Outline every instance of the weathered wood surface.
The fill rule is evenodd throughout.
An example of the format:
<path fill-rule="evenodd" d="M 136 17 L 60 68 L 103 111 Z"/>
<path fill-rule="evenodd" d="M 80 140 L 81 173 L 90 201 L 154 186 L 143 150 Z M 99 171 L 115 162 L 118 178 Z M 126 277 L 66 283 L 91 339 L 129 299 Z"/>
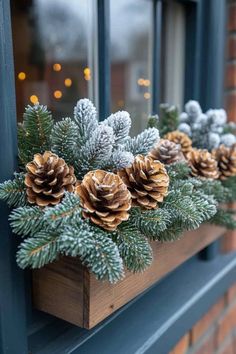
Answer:
<path fill-rule="evenodd" d="M 82 266 L 79 260 L 73 258 L 65 257 L 56 262 L 41 269 L 33 271 L 33 293 L 34 303 L 37 308 L 79 326 L 87 328 L 92 328 L 101 321 L 167 274 L 193 255 L 218 238 L 225 232 L 223 228 L 207 225 L 203 225 L 200 229 L 186 233 L 183 238 L 175 242 L 162 244 L 157 242 L 152 243 L 154 259 L 152 265 L 143 273 L 135 274 L 128 272 L 123 280 L 113 285 L 107 282 L 100 282 Z"/>

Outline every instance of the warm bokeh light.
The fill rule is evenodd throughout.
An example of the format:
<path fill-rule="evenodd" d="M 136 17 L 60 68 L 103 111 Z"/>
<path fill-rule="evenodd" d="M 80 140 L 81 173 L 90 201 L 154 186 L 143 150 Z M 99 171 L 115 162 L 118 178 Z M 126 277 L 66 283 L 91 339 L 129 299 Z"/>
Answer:
<path fill-rule="evenodd" d="M 54 96 L 56 99 L 60 99 L 62 96 L 62 92 L 60 90 L 56 90 L 55 92 L 54 90 Z"/>
<path fill-rule="evenodd" d="M 146 79 L 146 81 L 145 79 L 143 85 L 147 87 L 150 86 L 150 80 Z"/>
<path fill-rule="evenodd" d="M 18 75 L 18 79 L 22 81 L 26 79 L 26 75 L 25 72 L 20 72 Z"/>
<path fill-rule="evenodd" d="M 56 63 L 54 64 L 53 65 L 53 70 L 58 72 L 61 71 L 62 68 L 61 65 L 62 64 Z"/>
<path fill-rule="evenodd" d="M 39 100 L 37 96 L 35 95 L 31 95 L 30 98 L 31 103 L 36 104 L 40 101 Z"/>
<path fill-rule="evenodd" d="M 145 81 L 143 78 L 139 78 L 137 82 L 139 84 L 137 85 L 143 86 Z"/>
<path fill-rule="evenodd" d="M 89 67 L 86 67 L 84 70 L 84 78 L 87 82 L 88 81 L 91 79 L 91 71 Z"/>
<path fill-rule="evenodd" d="M 145 92 L 144 95 L 145 100 L 146 99 L 150 99 L 151 96 L 149 92 Z"/>
<path fill-rule="evenodd" d="M 66 78 L 64 81 L 64 83 L 66 87 L 70 87 L 72 84 L 72 80 L 70 78 Z"/>

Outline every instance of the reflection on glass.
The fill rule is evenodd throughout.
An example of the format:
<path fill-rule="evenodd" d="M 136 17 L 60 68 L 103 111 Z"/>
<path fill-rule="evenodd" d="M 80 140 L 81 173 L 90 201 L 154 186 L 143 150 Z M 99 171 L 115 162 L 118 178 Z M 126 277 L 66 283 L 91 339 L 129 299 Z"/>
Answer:
<path fill-rule="evenodd" d="M 93 78 L 93 72 L 88 54 L 90 50 L 89 45 L 92 46 L 91 35 L 92 28 L 91 1 L 87 0 L 40 0 L 24 1 L 14 0 L 12 3 L 12 16 L 14 55 L 15 63 L 17 108 L 18 116 L 21 117 L 25 105 L 31 103 L 39 102 L 46 105 L 55 112 L 55 116 L 60 117 L 70 114 L 71 116 L 73 106 L 79 98 L 91 96 L 90 92 Z"/>
<path fill-rule="evenodd" d="M 120 110 L 124 109 L 130 111 L 133 123 L 133 133 L 136 133 L 146 126 L 150 103 L 151 95 L 150 83 L 149 49 L 151 18 L 151 1 L 141 0 L 118 0 L 120 1 L 111 0 L 111 14 L 110 18 L 111 30 L 111 76 L 112 98 L 112 111 Z"/>

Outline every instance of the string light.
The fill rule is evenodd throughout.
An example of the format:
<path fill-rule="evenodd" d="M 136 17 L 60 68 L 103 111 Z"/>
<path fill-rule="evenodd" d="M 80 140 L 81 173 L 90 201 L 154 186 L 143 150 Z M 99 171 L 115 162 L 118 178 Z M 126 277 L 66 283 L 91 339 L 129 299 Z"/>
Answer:
<path fill-rule="evenodd" d="M 139 78 L 137 81 L 138 85 L 143 86 L 144 85 L 144 81 L 146 81 L 142 78 Z"/>
<path fill-rule="evenodd" d="M 31 95 L 30 98 L 31 103 L 36 104 L 40 101 L 39 100 L 37 96 L 35 95 Z"/>
<path fill-rule="evenodd" d="M 91 79 L 91 71 L 89 67 L 86 67 L 84 70 L 84 78 L 87 82 L 88 81 Z"/>
<path fill-rule="evenodd" d="M 62 67 L 61 68 L 61 64 L 57 63 L 54 63 L 53 66 L 53 70 L 57 72 L 61 71 Z"/>
<path fill-rule="evenodd" d="M 72 80 L 70 78 L 66 78 L 64 81 L 64 83 L 66 87 L 70 87 L 72 84 Z"/>
<path fill-rule="evenodd" d="M 145 81 L 144 79 L 144 84 L 143 85 L 147 87 L 150 86 L 150 80 L 146 79 Z"/>
<path fill-rule="evenodd" d="M 60 99 L 62 96 L 62 92 L 60 90 L 56 90 L 55 92 L 54 90 L 54 96 L 56 99 Z"/>
<path fill-rule="evenodd" d="M 149 92 L 145 92 L 144 95 L 145 100 L 146 99 L 150 99 L 151 96 Z"/>
<path fill-rule="evenodd" d="M 18 77 L 18 79 L 22 81 L 26 79 L 26 75 L 25 72 L 19 72 Z"/>

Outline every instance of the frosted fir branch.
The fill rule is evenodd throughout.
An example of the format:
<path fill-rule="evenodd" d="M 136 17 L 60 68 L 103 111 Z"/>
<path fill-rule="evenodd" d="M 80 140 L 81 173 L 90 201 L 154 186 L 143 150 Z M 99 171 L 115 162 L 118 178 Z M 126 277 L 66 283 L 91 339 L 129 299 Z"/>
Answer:
<path fill-rule="evenodd" d="M 60 253 L 59 248 L 57 241 L 59 237 L 58 233 L 54 231 L 53 233 L 48 233 L 48 231 L 42 231 L 37 233 L 34 237 L 24 240 L 21 244 L 17 253 L 17 263 L 20 268 L 24 269 L 27 267 L 36 268 L 40 268 L 49 263 L 50 263 L 56 259 Z"/>
<path fill-rule="evenodd" d="M 4 200 L 9 206 L 15 206 L 13 207 L 23 206 L 27 204 L 26 187 L 24 183 L 25 175 L 24 173 L 15 173 L 14 176 L 15 177 L 13 180 L 9 180 L 4 182 L 0 184 L 0 199 Z"/>
<path fill-rule="evenodd" d="M 128 222 L 121 224 L 116 233 L 117 237 L 116 238 L 116 243 L 118 244 L 118 248 L 121 256 L 127 269 L 133 272 L 139 272 L 143 271 L 148 267 L 149 267 L 152 261 L 152 249 L 146 238 L 140 233 L 136 227 Z"/>
<path fill-rule="evenodd" d="M 85 222 L 83 223 L 72 226 L 68 226 L 58 241 L 60 251 L 73 257 L 79 256 L 83 264 L 84 264 L 93 272 L 97 279 L 101 279 L 103 280 L 107 279 L 112 283 L 114 283 L 121 279 L 124 275 L 123 263 L 116 245 L 111 239 L 108 233 Z"/>
<path fill-rule="evenodd" d="M 147 129 L 146 129 L 136 137 L 128 139 L 125 144 L 125 150 L 130 151 L 133 155 L 142 154 L 147 154 L 152 148 L 155 144 L 159 142 L 160 137 L 159 136 L 159 131 L 155 128 L 149 128 Z"/>
<path fill-rule="evenodd" d="M 187 102 L 185 106 L 185 110 L 188 115 L 192 118 L 194 119 L 195 118 L 201 114 L 202 112 L 202 110 L 199 103 L 198 102 L 194 100 L 191 100 Z"/>
<path fill-rule="evenodd" d="M 128 167 L 133 163 L 134 159 L 134 157 L 132 153 L 127 151 L 124 151 L 120 149 L 116 149 L 112 154 L 111 161 L 111 169 L 118 170 Z"/>
<path fill-rule="evenodd" d="M 139 217 L 137 218 L 136 219 L 136 225 L 138 229 L 139 229 L 141 233 L 152 240 L 159 240 L 159 234 L 167 229 L 168 227 L 171 223 L 171 215 L 167 210 L 163 208 L 159 208 L 159 209 L 148 211 L 141 213 Z"/>
<path fill-rule="evenodd" d="M 26 206 L 24 207 L 20 207 L 12 211 L 9 217 L 10 224 L 14 233 L 20 235 L 24 237 L 26 237 L 30 235 L 33 236 L 43 228 L 45 223 L 44 220 L 44 213 L 42 209 L 36 206 Z"/>
<path fill-rule="evenodd" d="M 51 228 L 58 228 L 65 225 L 70 224 L 74 222 L 79 220 L 81 217 L 81 211 L 80 200 L 78 196 L 72 193 L 66 192 L 62 202 L 57 205 L 53 207 L 49 207 L 45 209 L 45 220 Z"/>
<path fill-rule="evenodd" d="M 64 159 L 68 164 L 73 164 L 75 160 L 76 151 L 77 147 L 78 129 L 75 123 L 69 118 L 65 118 L 55 124 L 52 130 L 51 137 L 51 147 L 52 145 L 51 151 L 56 154 L 60 157 Z"/>
<path fill-rule="evenodd" d="M 230 133 L 226 133 L 228 134 L 223 134 L 220 138 L 220 144 L 224 144 L 225 146 L 230 147 L 234 144 L 236 143 L 236 136 Z"/>
<path fill-rule="evenodd" d="M 78 156 L 75 167 L 77 174 L 79 177 L 90 170 L 100 168 L 103 166 L 109 165 L 109 162 L 111 157 L 114 141 L 114 137 L 112 128 L 108 126 L 104 125 L 99 125 L 86 143 L 81 149 Z"/>
<path fill-rule="evenodd" d="M 125 111 L 119 111 L 113 114 L 112 114 L 106 119 L 101 123 L 109 126 L 113 129 L 115 144 L 123 144 L 126 140 L 129 134 L 130 129 L 131 125 L 131 119 L 129 113 Z"/>
<path fill-rule="evenodd" d="M 74 120 L 78 128 L 78 138 L 77 136 L 78 144 L 78 149 L 82 146 L 87 142 L 91 135 L 98 126 L 97 114 L 96 109 L 92 102 L 88 99 L 84 98 L 86 99 L 80 99 L 77 103 L 74 109 Z"/>

